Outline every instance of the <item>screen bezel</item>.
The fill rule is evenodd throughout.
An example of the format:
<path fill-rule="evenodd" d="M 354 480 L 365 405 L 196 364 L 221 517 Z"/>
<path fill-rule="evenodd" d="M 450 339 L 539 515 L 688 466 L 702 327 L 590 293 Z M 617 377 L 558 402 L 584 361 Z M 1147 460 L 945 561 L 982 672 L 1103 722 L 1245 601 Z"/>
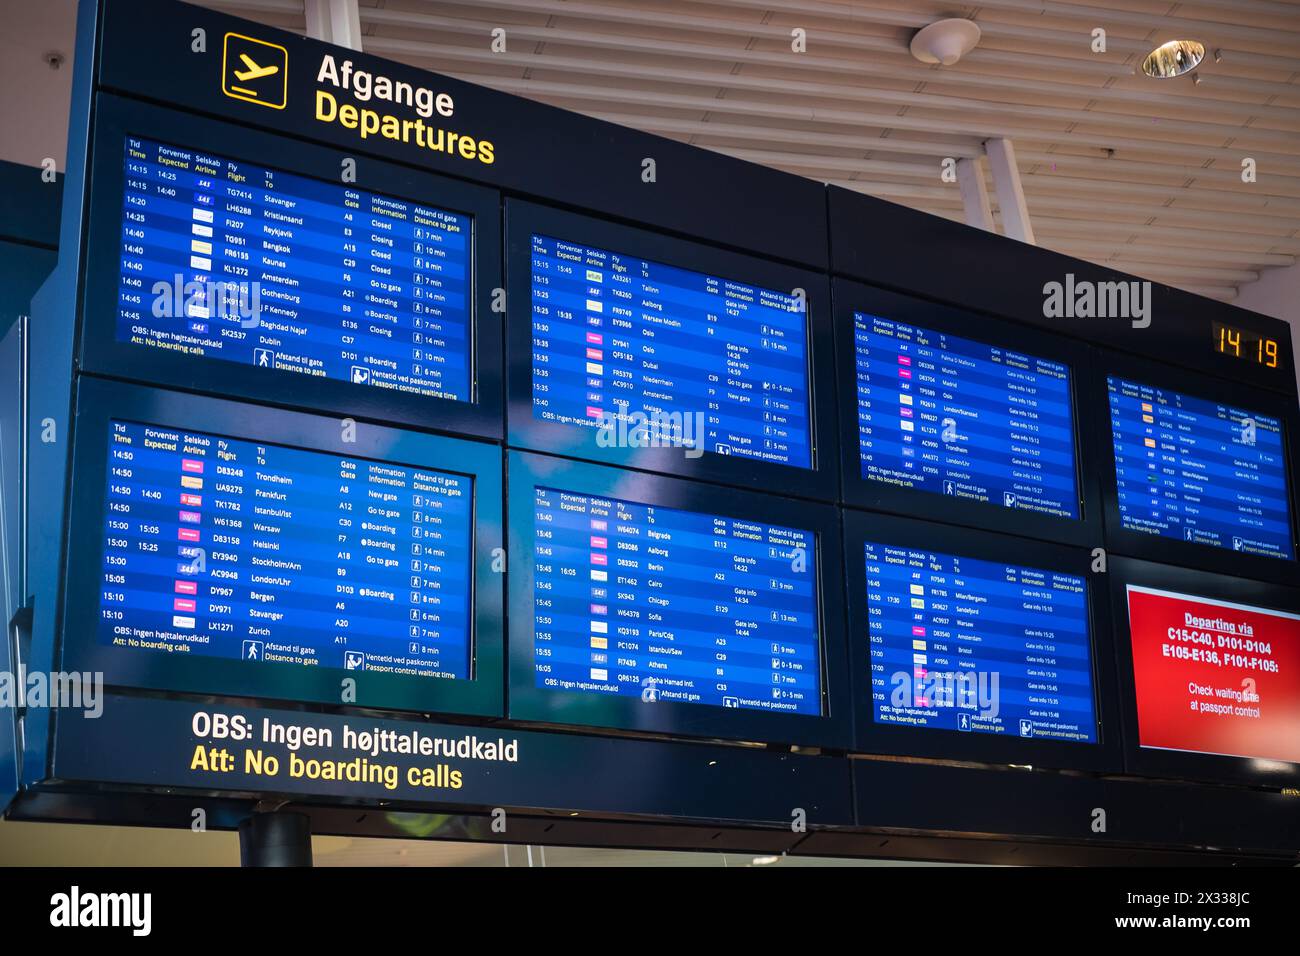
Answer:
<path fill-rule="evenodd" d="M 842 486 L 845 505 L 906 515 L 919 514 L 941 521 L 1082 546 L 1101 537 L 1099 497 L 1094 470 L 1084 466 L 1093 457 L 1080 401 L 1088 368 L 1087 349 L 1079 343 L 1038 330 L 836 277 L 833 285 L 839 378 Z M 994 347 L 1000 347 L 1064 364 L 1069 368 L 1079 517 L 1073 519 L 1010 508 L 867 479 L 861 477 L 854 312 L 864 312 Z"/>
<path fill-rule="evenodd" d="M 341 679 L 356 679 L 355 707 L 500 717 L 503 710 L 503 601 L 501 575 L 493 570 L 494 550 L 502 544 L 501 452 L 493 445 L 360 423 L 355 426 L 355 442 L 345 443 L 339 420 L 132 385 L 82 378 L 77 393 L 77 433 L 74 439 L 66 589 L 63 598 L 63 630 L 60 654 L 63 669 L 104 672 L 106 686 L 223 695 L 303 703 L 342 704 Z M 250 669 L 241 659 L 142 651 L 134 657 L 97 640 L 104 531 L 108 425 L 114 418 L 338 455 L 437 469 L 471 477 L 474 482 L 473 540 L 475 569 L 471 580 L 472 680 L 441 679 L 264 662 Z"/>
<path fill-rule="evenodd" d="M 1259 760 L 1255 758 L 1143 747 L 1140 742 L 1131 633 L 1126 588 L 1131 585 L 1251 606 L 1263 611 L 1276 610 L 1300 615 L 1300 592 L 1269 583 L 1123 557 L 1112 557 L 1110 567 L 1115 642 L 1118 653 L 1126 771 L 1136 775 L 1250 785 L 1293 788 L 1300 785 L 1300 764 Z"/>
<path fill-rule="evenodd" d="M 657 734 L 827 747 L 847 747 L 850 725 L 844 637 L 838 514 L 830 504 L 792 501 L 734 490 L 723 491 L 693 482 L 513 450 L 509 454 L 509 560 L 508 603 L 511 622 L 509 718 L 556 725 L 597 727 Z M 757 711 L 660 700 L 648 703 L 636 698 L 540 688 L 534 682 L 534 500 L 537 486 L 769 523 L 807 530 L 817 535 L 817 568 L 821 633 L 822 716 Z M 614 491 L 621 482 L 630 487 Z"/>
<path fill-rule="evenodd" d="M 837 436 L 835 419 L 829 284 L 826 275 L 740 253 L 511 198 L 506 201 L 506 223 L 508 302 L 508 432 L 510 445 L 536 451 L 800 497 L 834 502 L 838 493 Z M 595 440 L 597 429 L 538 420 L 533 417 L 531 274 L 531 237 L 535 232 L 685 269 L 777 290 L 803 288 L 807 292 L 809 427 L 812 468 L 709 453 L 687 459 L 682 448 L 601 448 Z"/>
<path fill-rule="evenodd" d="M 1236 383 L 1211 378 L 1103 350 L 1096 355 L 1091 401 L 1100 411 L 1094 426 L 1098 431 L 1095 442 L 1104 452 L 1098 457 L 1107 547 L 1118 553 L 1160 563 L 1172 563 L 1225 574 L 1287 584 L 1300 579 L 1300 542 L 1297 538 L 1297 468 L 1294 453 L 1300 430 L 1300 415 L 1292 400 Z M 1111 375 L 1214 403 L 1221 403 L 1268 415 L 1282 423 L 1282 441 L 1291 523 L 1291 543 L 1296 559 L 1272 558 L 1123 528 L 1120 517 L 1107 379 Z"/>
<path fill-rule="evenodd" d="M 91 164 L 93 181 L 86 237 L 84 290 L 80 306 L 83 335 L 77 359 L 83 369 L 152 384 L 262 401 L 285 407 L 344 414 L 356 419 L 396 423 L 426 430 L 498 439 L 502 437 L 500 322 L 490 308 L 494 289 L 501 284 L 500 197 L 494 190 L 327 147 L 145 104 L 130 102 L 105 94 L 98 99 Z M 447 209 L 471 217 L 471 315 L 470 380 L 474 389 L 470 401 L 422 396 L 277 369 L 257 369 L 224 359 L 187 357 L 161 348 L 134 345 L 116 340 L 121 248 L 121 220 L 124 191 L 123 141 L 129 135 L 214 154 L 336 184 L 345 159 L 356 161 L 356 188 Z"/>
<path fill-rule="evenodd" d="M 1114 654 L 1110 639 L 1107 589 L 1092 571 L 1093 557 L 1091 551 L 900 517 L 845 510 L 844 523 L 847 598 L 855 723 L 855 751 L 866 753 L 1105 772 L 1117 771 L 1121 768 L 1120 731 L 1115 694 Z M 941 729 L 876 724 L 872 702 L 870 646 L 866 638 L 869 620 L 863 550 L 866 541 L 1014 565 L 1060 571 L 1082 577 L 1086 582 L 1094 704 L 1098 743 L 1051 741 Z"/>

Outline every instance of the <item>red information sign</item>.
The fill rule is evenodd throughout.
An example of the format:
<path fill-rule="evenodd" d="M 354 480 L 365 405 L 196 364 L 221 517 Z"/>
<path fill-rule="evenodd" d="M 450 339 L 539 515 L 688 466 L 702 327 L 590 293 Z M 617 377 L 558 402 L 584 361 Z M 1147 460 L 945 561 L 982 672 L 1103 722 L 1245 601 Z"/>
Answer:
<path fill-rule="evenodd" d="M 1140 745 L 1147 747 L 1300 763 L 1300 615 L 1129 585 L 1127 590 Z"/>

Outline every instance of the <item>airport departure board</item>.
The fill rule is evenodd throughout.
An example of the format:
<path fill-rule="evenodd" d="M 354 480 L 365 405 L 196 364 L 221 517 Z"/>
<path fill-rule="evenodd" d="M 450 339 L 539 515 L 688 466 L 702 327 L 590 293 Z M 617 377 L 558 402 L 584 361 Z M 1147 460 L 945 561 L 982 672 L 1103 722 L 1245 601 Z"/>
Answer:
<path fill-rule="evenodd" d="M 1109 375 L 1107 380 L 1114 452 L 1119 515 L 1124 529 L 1276 558 L 1294 558 L 1285 451 L 1280 420 L 1254 412 Z"/>
<path fill-rule="evenodd" d="M 821 670 L 815 535 L 811 532 L 740 519 L 536 487 L 534 523 L 534 637 L 536 685 L 541 688 L 605 695 L 636 696 L 647 702 L 666 701 L 813 715 L 821 714 Z"/>
<path fill-rule="evenodd" d="M 547 422 L 608 429 L 615 435 L 636 435 L 631 441 L 676 446 L 805 468 L 812 467 L 807 309 L 793 290 L 771 290 L 534 233 L 531 239 L 533 416 Z"/>
<path fill-rule="evenodd" d="M 472 220 L 464 214 L 130 136 L 125 143 L 117 340 L 185 355 L 344 381 L 436 398 L 472 401 Z"/>
<path fill-rule="evenodd" d="M 273 662 L 439 678 L 470 678 L 472 649 L 473 487 L 467 476 L 113 419 L 110 424 L 98 640 L 132 654 L 158 652 L 242 659 L 251 667 Z"/>
<path fill-rule="evenodd" d="M 1053 571 L 870 542 L 865 545 L 873 721 L 878 725 L 907 726 L 1058 741 L 1097 742 L 1097 725 L 1086 587 L 1083 577 Z"/>
<path fill-rule="evenodd" d="M 855 311 L 855 356 L 861 478 L 1036 513 L 1075 519 L 1080 516 L 1070 369 L 1061 363 Z"/>

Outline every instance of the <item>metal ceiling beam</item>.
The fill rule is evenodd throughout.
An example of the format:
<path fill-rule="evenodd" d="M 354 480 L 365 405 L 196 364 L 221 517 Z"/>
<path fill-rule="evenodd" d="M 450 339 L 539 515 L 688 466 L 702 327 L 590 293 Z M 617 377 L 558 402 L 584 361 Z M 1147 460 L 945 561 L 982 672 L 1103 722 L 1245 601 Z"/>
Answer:
<path fill-rule="evenodd" d="M 303 0 L 307 36 L 358 51 L 362 50 L 362 36 L 359 11 L 357 0 Z"/>

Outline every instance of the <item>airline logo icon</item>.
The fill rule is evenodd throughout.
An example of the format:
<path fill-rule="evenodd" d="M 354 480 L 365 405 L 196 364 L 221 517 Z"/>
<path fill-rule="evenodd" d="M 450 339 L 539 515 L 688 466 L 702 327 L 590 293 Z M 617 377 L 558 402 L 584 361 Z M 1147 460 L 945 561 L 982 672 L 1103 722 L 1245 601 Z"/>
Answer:
<path fill-rule="evenodd" d="M 193 494 L 182 493 L 180 496 L 180 504 L 192 507 L 201 507 L 202 503 L 202 496 Z"/>
<path fill-rule="evenodd" d="M 608 680 L 608 673 L 606 669 L 600 668 L 590 668 L 591 680 L 604 682 Z"/>
<path fill-rule="evenodd" d="M 201 474 L 204 472 L 204 462 L 200 460 L 188 459 L 182 459 L 182 470 L 186 472 Z"/>
<path fill-rule="evenodd" d="M 593 568 L 590 572 L 590 577 L 592 581 L 604 582 L 608 580 L 608 572 L 603 570 Z"/>
<path fill-rule="evenodd" d="M 174 580 L 174 591 L 177 593 L 193 595 L 197 595 L 197 582 L 182 580 Z"/>
<path fill-rule="evenodd" d="M 187 488 L 196 490 L 200 490 L 204 487 L 203 480 L 204 479 L 186 475 L 181 476 L 181 486 Z"/>
<path fill-rule="evenodd" d="M 174 610 L 178 611 L 195 612 L 197 608 L 197 602 L 193 600 L 185 598 L 175 598 L 173 604 Z"/>
<path fill-rule="evenodd" d="M 200 529 L 185 528 L 181 528 L 177 531 L 179 540 L 190 541 L 196 542 L 201 540 Z"/>
<path fill-rule="evenodd" d="M 596 649 L 608 649 L 608 637 L 591 636 L 590 641 L 591 648 Z"/>
<path fill-rule="evenodd" d="M 179 629 L 193 630 L 195 627 L 195 618 L 190 616 L 174 615 L 172 619 L 172 626 Z"/>

